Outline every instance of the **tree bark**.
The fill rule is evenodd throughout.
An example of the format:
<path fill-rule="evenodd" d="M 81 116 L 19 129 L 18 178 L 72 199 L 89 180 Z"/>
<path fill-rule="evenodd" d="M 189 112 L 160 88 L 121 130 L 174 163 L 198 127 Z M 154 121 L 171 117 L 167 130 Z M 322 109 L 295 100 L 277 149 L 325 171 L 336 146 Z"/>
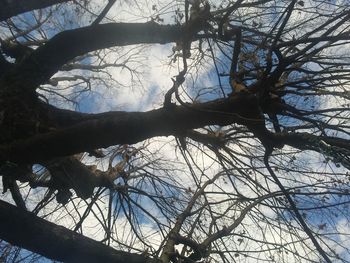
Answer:
<path fill-rule="evenodd" d="M 42 255 L 50 259 L 67 262 L 109 262 L 122 263 L 126 262 L 131 263 L 157 263 L 158 261 L 142 255 L 116 250 L 99 242 L 42 219 L 29 212 L 27 212 L 5 202 L 0 200 L 0 237 L 4 240 L 12 244 Z"/>
<path fill-rule="evenodd" d="M 73 154 L 118 144 L 132 144 L 157 136 L 181 135 L 184 131 L 211 125 L 225 125 L 236 123 L 248 126 L 255 135 L 263 142 L 268 139 L 268 133 L 265 127 L 264 120 L 260 117 L 260 113 L 256 97 L 251 94 L 243 94 L 238 96 L 234 96 L 227 99 L 221 99 L 205 103 L 189 106 L 176 106 L 174 105 L 169 108 L 162 108 L 146 112 L 111 112 L 98 114 L 82 115 L 86 120 L 66 128 L 58 129 L 56 131 L 35 135 L 26 139 L 18 140 L 11 144 L 0 146 L 0 161 L 9 161 L 19 163 L 36 163 L 62 156 L 68 156 Z"/>

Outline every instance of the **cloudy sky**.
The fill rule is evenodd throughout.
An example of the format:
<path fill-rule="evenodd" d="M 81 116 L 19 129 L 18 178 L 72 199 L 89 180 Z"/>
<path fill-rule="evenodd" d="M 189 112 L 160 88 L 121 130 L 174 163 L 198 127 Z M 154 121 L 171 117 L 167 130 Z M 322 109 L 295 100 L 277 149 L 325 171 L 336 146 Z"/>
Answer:
<path fill-rule="evenodd" d="M 53 76 L 52 82 L 42 88 L 39 92 L 46 96 L 51 103 L 59 107 L 94 113 L 109 111 L 145 111 L 161 107 L 165 94 L 173 84 L 172 80 L 182 68 L 181 58 L 175 58 L 173 49 L 176 43 L 161 45 L 149 45 L 120 47 L 99 51 L 76 62 L 89 65 L 93 65 L 97 68 L 91 71 L 81 70 L 62 71 Z M 178 212 L 186 208 L 186 204 L 205 183 L 208 179 L 218 175 L 218 180 L 207 188 L 206 200 L 198 198 L 198 208 L 206 202 L 212 202 L 211 208 L 213 213 L 227 215 L 219 220 L 218 227 L 229 226 L 233 221 L 243 217 L 242 212 L 248 203 L 233 203 L 238 197 L 229 200 L 231 193 L 236 194 L 234 186 L 248 198 L 257 198 L 260 194 L 254 183 L 248 180 L 239 169 L 257 168 L 250 176 L 272 192 L 279 188 L 266 177 L 266 169 L 258 162 L 263 152 L 255 148 L 257 141 L 251 139 L 245 148 L 234 141 L 230 144 L 231 152 L 235 154 L 234 167 L 223 161 L 232 175 L 226 178 L 220 162 L 216 158 L 215 154 L 206 147 L 190 142 L 187 153 L 183 154 L 174 137 L 152 139 L 138 144 L 134 148 L 140 148 L 140 156 L 145 157 L 134 160 L 135 165 L 146 167 L 131 174 L 136 177 L 130 182 L 135 189 L 160 194 L 159 189 L 171 199 L 177 190 L 179 197 L 185 202 L 174 205 Z M 234 231 L 237 235 L 226 239 L 234 258 L 238 251 L 247 251 L 238 253 L 239 262 L 258 262 L 256 258 L 265 259 L 274 259 L 278 262 L 293 262 L 294 254 L 290 251 L 297 251 L 301 257 L 317 258 L 309 241 L 299 242 L 307 237 L 289 212 L 277 213 L 278 209 L 267 206 L 280 204 L 276 201 L 267 201 L 263 205 L 257 204 Z M 137 229 L 133 229 L 120 204 L 120 194 L 111 195 L 109 191 L 104 191 L 83 223 L 83 233 L 100 241 L 105 237 L 103 226 L 111 203 L 116 206 L 113 233 L 118 241 L 144 251 L 148 243 L 156 249 L 160 246 L 165 234 L 174 223 L 162 215 L 159 207 L 148 196 L 130 193 L 131 198 L 139 203 L 144 210 L 135 207 Z M 277 167 L 289 167 L 290 171 L 282 170 L 288 177 L 282 182 L 286 185 L 298 186 L 302 189 L 311 184 L 321 193 L 325 180 L 330 185 L 336 177 L 343 178 L 344 169 L 325 161 L 322 155 L 308 152 L 299 153 L 287 147 L 281 152 L 277 151 L 272 163 Z M 103 22 L 146 22 L 152 20 L 166 24 L 176 24 L 175 12 L 184 8 L 183 1 L 117 1 Z M 188 61 L 189 69 L 185 83 L 180 92 L 185 101 L 200 102 L 214 98 L 222 97 L 219 87 L 219 81 L 210 53 L 197 64 L 198 53 L 195 49 Z M 328 237 L 339 242 L 332 248 L 343 257 L 348 252 L 344 249 L 350 244 L 350 239 L 345 235 L 332 236 L 330 232 L 349 233 L 349 223 L 346 213 L 342 214 L 337 210 L 330 209 L 324 215 L 308 212 L 305 218 L 316 226 L 315 231 L 329 233 Z M 79 8 L 75 12 L 72 6 L 63 5 L 56 10 L 50 23 L 45 23 L 42 27 L 48 38 L 65 29 L 88 25 L 95 16 Z M 77 219 L 86 212 L 88 202 L 76 198 L 63 207 L 58 205 L 53 201 L 51 205 L 43 209 L 40 214 L 69 228 L 74 228 Z M 302 9 L 308 10 L 313 1 L 300 1 L 300 11 L 293 12 L 289 23 L 294 24 L 305 20 L 305 30 L 318 25 L 324 18 L 307 21 L 313 14 Z M 46 192 L 42 189 L 33 189 L 28 197 L 28 202 L 33 208 Z M 272 12 L 255 18 L 255 23 L 271 26 L 277 13 Z M 339 101 L 328 99 L 312 102 L 322 108 L 328 108 L 338 105 Z M 98 13 L 105 5 L 106 1 L 95 0 L 90 2 L 88 8 Z M 335 5 L 321 4 L 317 5 L 320 11 L 333 12 L 325 9 L 344 5 L 345 1 L 327 1 Z M 299 197 L 299 203 L 308 208 L 310 200 L 312 205 L 321 205 L 319 200 L 307 199 L 306 194 Z M 241 18 L 263 12 L 258 9 L 241 9 L 237 15 Z M 327 50 L 325 54 L 342 54 L 348 52 L 349 45 Z M 306 33 L 298 30 L 289 30 L 284 38 L 297 39 Z M 213 51 L 222 64 L 228 63 L 227 59 L 215 46 Z M 108 159 L 96 163 L 99 169 L 104 170 L 108 169 Z M 272 246 L 268 242 L 281 245 L 281 251 L 277 253 L 269 252 Z M 328 203 L 340 202 L 326 191 L 323 198 L 331 198 Z M 84 162 L 90 165 L 95 164 L 95 159 L 85 155 Z M 203 239 L 206 233 L 197 228 L 195 233 L 199 239 Z M 226 92 L 228 77 L 221 77 L 220 80 Z M 212 6 L 227 6 L 226 1 L 212 2 Z M 275 10 L 286 5 L 289 1 L 280 1 Z M 29 24 L 35 22 L 29 13 L 25 17 Z M 161 183 L 172 183 L 173 193 Z M 306 65 L 311 70 L 320 70 L 316 64 Z M 306 103 L 290 98 L 297 107 Z M 188 232 L 195 216 L 184 227 Z M 151 177 L 163 180 L 156 181 L 155 186 L 151 184 Z M 117 248 L 127 248 L 115 242 L 112 243 Z M 30 188 L 24 187 L 23 194 L 28 193 Z M 165 232 L 161 234 L 160 227 L 163 223 Z M 265 245 L 253 240 L 266 240 Z M 209 227 L 211 219 L 202 225 Z M 143 238 L 138 238 L 133 232 L 139 233 Z M 205 211 L 203 217 L 205 219 L 209 212 Z M 217 248 L 222 249 L 223 244 L 219 243 Z M 3 198 L 8 198 L 10 194 L 4 194 Z M 243 253 L 252 255 L 248 259 Z M 205 41 L 204 50 L 209 47 Z M 286 119 L 285 123 L 290 124 L 290 119 Z M 139 180 L 146 174 L 147 179 Z M 9 33 L 4 31 L 1 37 Z M 227 128 L 224 132 L 233 132 Z M 193 48 L 200 44 L 193 43 Z M 250 240 L 242 237 L 249 236 Z M 32 32 L 39 36 L 39 32 Z M 147 244 L 141 242 L 146 239 Z"/>

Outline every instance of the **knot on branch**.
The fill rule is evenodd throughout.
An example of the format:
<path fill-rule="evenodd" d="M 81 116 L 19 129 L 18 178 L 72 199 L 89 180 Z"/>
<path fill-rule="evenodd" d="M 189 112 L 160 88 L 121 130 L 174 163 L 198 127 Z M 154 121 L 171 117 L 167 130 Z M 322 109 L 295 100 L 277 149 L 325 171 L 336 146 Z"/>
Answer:
<path fill-rule="evenodd" d="M 181 236 L 180 234 L 177 234 L 173 236 L 175 243 L 176 244 L 182 244 L 191 248 L 192 252 L 189 256 L 184 258 L 184 262 L 192 262 L 195 261 L 199 260 L 205 257 L 207 253 L 206 247 L 204 245 L 200 244 L 193 240 L 189 238 Z M 186 260 L 186 259 L 190 259 L 187 261 Z"/>

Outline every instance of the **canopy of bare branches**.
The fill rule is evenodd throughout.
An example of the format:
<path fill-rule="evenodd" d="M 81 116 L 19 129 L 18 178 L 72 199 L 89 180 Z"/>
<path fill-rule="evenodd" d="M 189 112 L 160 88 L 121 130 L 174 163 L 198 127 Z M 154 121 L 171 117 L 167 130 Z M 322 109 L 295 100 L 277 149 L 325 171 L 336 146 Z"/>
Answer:
<path fill-rule="evenodd" d="M 67 262 L 150 262 L 171 263 L 212 262 L 350 262 L 350 173 L 350 4 L 348 0 L 160 0 L 156 1 L 80 0 L 0 0 L 0 173 L 2 189 L 0 206 L 0 262 L 36 262 L 44 258 Z"/>

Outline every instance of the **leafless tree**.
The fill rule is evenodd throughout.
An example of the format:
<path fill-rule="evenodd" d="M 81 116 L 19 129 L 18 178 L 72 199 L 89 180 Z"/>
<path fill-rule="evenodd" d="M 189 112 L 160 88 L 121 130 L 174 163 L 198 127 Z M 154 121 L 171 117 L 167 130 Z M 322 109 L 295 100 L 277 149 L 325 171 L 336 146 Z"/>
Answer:
<path fill-rule="evenodd" d="M 12 0 L 0 0 L 0 170 L 3 193 L 0 203 L 0 245 L 1 259 L 6 262 L 37 262 L 39 255 L 57 261 L 74 262 L 350 262 L 349 244 L 350 120 L 350 6 L 348 0 L 252 0 L 220 1 L 198 0 L 154 1 Z M 96 103 L 106 103 L 123 93 L 150 99 L 151 103 L 135 108 L 125 105 L 97 107 Z M 162 70 L 168 72 L 167 81 L 156 83 L 150 79 L 154 59 L 162 61 Z M 151 52 L 152 48 L 161 48 L 157 57 Z M 83 103 L 84 95 L 90 99 Z"/>

